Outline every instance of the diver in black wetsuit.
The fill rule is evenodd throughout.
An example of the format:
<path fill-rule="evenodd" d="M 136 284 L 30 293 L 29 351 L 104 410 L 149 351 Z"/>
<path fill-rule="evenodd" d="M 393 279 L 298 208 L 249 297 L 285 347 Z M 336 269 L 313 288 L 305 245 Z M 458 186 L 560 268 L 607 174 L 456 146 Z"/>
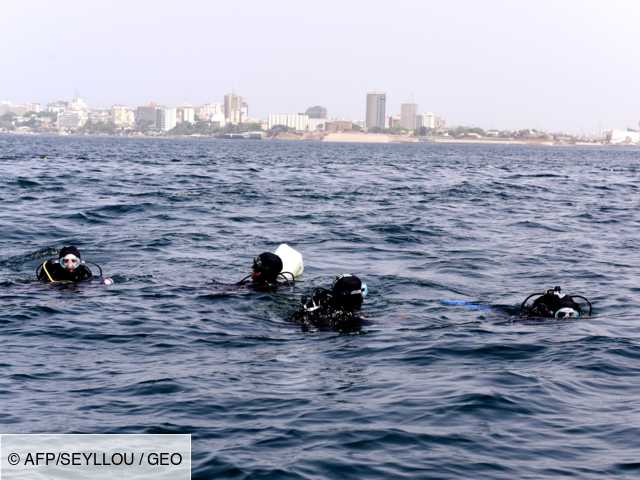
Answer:
<path fill-rule="evenodd" d="M 588 315 L 591 315 L 592 306 L 588 299 L 580 295 L 566 295 L 561 292 L 561 287 L 557 286 L 553 289 L 549 289 L 542 293 L 535 293 L 526 298 L 521 307 L 521 313 L 529 317 L 542 317 L 563 319 L 568 318 L 579 318 L 583 313 L 583 307 L 574 299 L 583 299 L 588 305 Z M 526 305 L 528 300 L 535 296 L 538 296 L 531 305 Z"/>
<path fill-rule="evenodd" d="M 60 250 L 58 260 L 50 259 L 41 264 L 36 271 L 37 277 L 39 280 L 52 283 L 55 282 L 80 282 L 91 279 L 93 275 L 90 269 L 82 262 L 79 250 L 74 246 L 67 246 Z"/>
<path fill-rule="evenodd" d="M 334 329 L 340 331 L 349 331 L 358 330 L 363 320 L 358 314 L 368 290 L 367 285 L 360 280 L 356 275 L 344 274 L 336 277 L 331 289 L 317 288 L 313 291 L 310 298 L 303 298 L 301 307 L 292 315 L 291 320 L 302 324 L 304 328 Z"/>
<path fill-rule="evenodd" d="M 282 259 L 276 254 L 269 252 L 265 252 L 254 258 L 252 269 L 252 273 L 241 280 L 238 285 L 248 284 L 254 288 L 261 290 L 273 290 L 277 289 L 280 278 L 289 283 L 289 280 L 283 271 L 283 264 Z M 291 275 L 291 281 L 293 281 L 293 275 Z"/>

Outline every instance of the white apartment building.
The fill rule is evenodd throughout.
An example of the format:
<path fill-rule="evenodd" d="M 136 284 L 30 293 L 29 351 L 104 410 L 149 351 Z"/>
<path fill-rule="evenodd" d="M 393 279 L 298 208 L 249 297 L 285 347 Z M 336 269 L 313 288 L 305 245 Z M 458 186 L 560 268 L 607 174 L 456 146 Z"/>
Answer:
<path fill-rule="evenodd" d="M 57 102 L 52 102 L 48 104 L 47 103 L 47 107 L 46 112 L 57 113 L 59 114 L 65 111 L 68 107 L 69 103 L 65 101 L 55 101 Z"/>
<path fill-rule="evenodd" d="M 640 132 L 627 130 L 612 130 L 607 134 L 607 138 L 610 144 L 622 145 L 625 144 L 640 144 Z"/>
<path fill-rule="evenodd" d="M 83 99 L 79 97 L 75 97 L 68 105 L 68 108 L 75 111 L 88 111 L 89 107 L 87 103 Z"/>
<path fill-rule="evenodd" d="M 183 107 L 178 107 L 176 112 L 177 114 L 177 123 L 191 123 L 191 124 L 195 123 L 195 109 L 190 106 L 181 106 Z"/>
<path fill-rule="evenodd" d="M 210 103 L 201 106 L 197 109 L 196 113 L 197 118 L 202 121 L 208 121 L 212 122 L 217 123 L 220 128 L 224 127 L 226 124 L 224 105 L 221 103 Z"/>
<path fill-rule="evenodd" d="M 436 117 L 433 112 L 429 112 L 422 114 L 422 126 L 428 129 L 435 129 L 436 127 Z"/>
<path fill-rule="evenodd" d="M 324 130 L 325 128 L 325 124 L 329 121 L 325 118 L 309 118 L 309 125 L 308 130 L 311 131 Z"/>
<path fill-rule="evenodd" d="M 58 128 L 64 130 L 75 130 L 80 128 L 85 125 L 89 117 L 89 110 L 88 105 L 85 101 L 78 97 L 76 97 L 70 102 L 57 102 L 54 104 L 49 104 L 50 108 L 52 105 L 54 108 L 64 106 L 64 110 L 60 113 L 58 113 L 57 124 L 58 122 Z"/>
<path fill-rule="evenodd" d="M 196 114 L 198 119 L 204 121 L 210 121 L 212 116 L 221 114 L 224 118 L 224 107 L 222 103 L 209 103 L 201 106 L 197 109 Z"/>
<path fill-rule="evenodd" d="M 35 103 L 30 103 L 26 104 L 26 107 L 27 111 L 33 112 L 37 113 L 42 112 L 42 107 L 40 103 L 37 103 L 33 102 Z"/>
<path fill-rule="evenodd" d="M 177 124 L 177 119 L 176 108 L 159 107 L 156 111 L 156 122 L 157 128 L 165 132 L 173 129 Z"/>
<path fill-rule="evenodd" d="M 270 129 L 278 125 L 284 126 L 297 131 L 308 131 L 310 128 L 310 122 L 309 115 L 298 113 L 296 114 L 269 114 L 268 119 L 268 128 Z"/>

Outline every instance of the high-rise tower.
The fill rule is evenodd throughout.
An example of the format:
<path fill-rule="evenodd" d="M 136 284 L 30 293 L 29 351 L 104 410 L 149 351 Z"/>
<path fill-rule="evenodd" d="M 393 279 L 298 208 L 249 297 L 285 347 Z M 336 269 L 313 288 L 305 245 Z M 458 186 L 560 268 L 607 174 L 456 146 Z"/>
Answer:
<path fill-rule="evenodd" d="M 228 123 L 235 124 L 239 124 L 243 122 L 243 111 L 248 112 L 248 106 L 242 97 L 233 93 L 224 95 L 224 110 L 225 118 Z"/>
<path fill-rule="evenodd" d="M 373 128 L 378 128 L 382 129 L 385 128 L 386 102 L 386 94 L 382 92 L 367 92 L 366 117 L 366 123 L 365 123 L 367 130 L 371 130 Z"/>
<path fill-rule="evenodd" d="M 415 130 L 416 128 L 417 104 L 413 103 L 405 103 L 401 105 L 401 115 L 400 124 L 403 129 L 410 130 Z"/>

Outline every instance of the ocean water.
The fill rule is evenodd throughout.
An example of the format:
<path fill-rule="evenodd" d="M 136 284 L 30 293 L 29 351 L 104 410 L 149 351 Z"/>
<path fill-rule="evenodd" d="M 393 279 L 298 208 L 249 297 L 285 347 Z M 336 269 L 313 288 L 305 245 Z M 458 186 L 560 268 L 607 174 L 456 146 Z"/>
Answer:
<path fill-rule="evenodd" d="M 637 478 L 640 473 L 640 161 L 640 149 L 459 145 L 375 145 L 232 141 L 0 136 L 0 431 L 7 433 L 192 433 L 194 478 L 257 479 L 359 479 L 422 478 L 455 479 Z M 357 332 L 306 331 L 288 320 L 303 295 L 346 271 L 359 275 L 369 285 L 362 328 Z M 304 253 L 304 281 L 274 293 L 260 293 L 228 286 L 249 273 L 253 256 L 285 242 Z M 109 287 L 95 283 L 76 286 L 43 285 L 34 281 L 34 268 L 66 244 L 75 244 L 117 282 Z M 591 319 L 525 321 L 517 315 L 526 295 L 556 286 L 591 299 L 594 309 Z"/>

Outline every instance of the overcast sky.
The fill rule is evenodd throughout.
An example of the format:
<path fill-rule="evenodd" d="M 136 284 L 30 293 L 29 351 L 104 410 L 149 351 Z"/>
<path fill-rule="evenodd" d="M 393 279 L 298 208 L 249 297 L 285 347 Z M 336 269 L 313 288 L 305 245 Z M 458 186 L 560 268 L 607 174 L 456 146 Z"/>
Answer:
<path fill-rule="evenodd" d="M 339 0 L 208 0 L 153 1 L 141 0 L 0 0 L 0 100 L 45 102 L 72 97 L 76 91 L 93 106 L 138 105 L 152 100 L 169 105 L 219 102 L 231 89 L 247 98 L 251 116 L 303 111 L 315 103 L 328 107 L 330 117 L 364 119 L 366 91 L 377 89 L 387 92 L 387 113 L 398 113 L 400 103 L 415 100 L 421 112 L 432 111 L 445 117 L 449 124 L 477 125 L 486 128 L 531 128 L 593 132 L 600 128 L 637 127 L 640 115 L 640 0 L 480 0 L 393 0 L 381 1 Z"/>

